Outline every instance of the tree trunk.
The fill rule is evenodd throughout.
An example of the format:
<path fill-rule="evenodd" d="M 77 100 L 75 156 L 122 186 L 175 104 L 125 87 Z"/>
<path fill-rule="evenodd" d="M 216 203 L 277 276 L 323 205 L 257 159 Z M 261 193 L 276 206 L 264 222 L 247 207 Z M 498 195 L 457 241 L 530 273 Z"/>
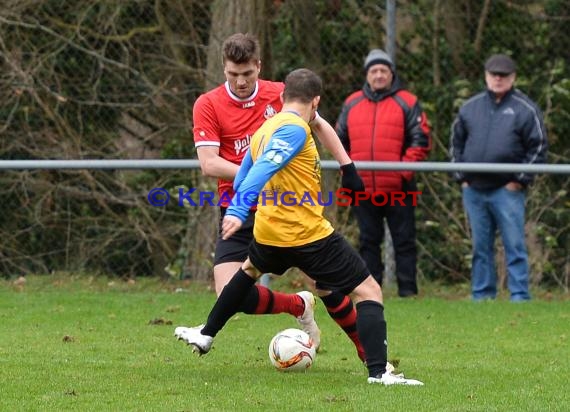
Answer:
<path fill-rule="evenodd" d="M 317 17 L 316 5 L 314 1 L 296 0 L 289 0 L 290 6 L 296 11 L 297 18 L 293 22 L 295 42 L 301 52 L 304 59 L 303 65 L 319 74 L 322 64 L 320 49 L 321 44 L 316 15 Z"/>
<path fill-rule="evenodd" d="M 266 47 L 267 27 L 270 20 L 266 18 L 270 10 L 271 4 L 269 0 L 215 0 L 211 6 L 212 21 L 209 39 L 208 50 L 208 60 L 206 74 L 206 88 L 211 89 L 216 86 L 225 81 L 222 63 L 222 46 L 225 39 L 232 34 L 239 32 L 255 34 L 259 39 L 262 53 L 262 62 L 267 57 L 264 51 Z"/>
<path fill-rule="evenodd" d="M 468 31 L 469 27 L 462 11 L 462 5 L 460 1 L 452 0 L 445 0 L 441 6 L 442 17 L 447 41 L 448 41 L 451 52 L 453 64 L 457 72 L 461 73 L 465 73 L 465 62 L 463 61 L 462 52 L 469 36 Z"/>

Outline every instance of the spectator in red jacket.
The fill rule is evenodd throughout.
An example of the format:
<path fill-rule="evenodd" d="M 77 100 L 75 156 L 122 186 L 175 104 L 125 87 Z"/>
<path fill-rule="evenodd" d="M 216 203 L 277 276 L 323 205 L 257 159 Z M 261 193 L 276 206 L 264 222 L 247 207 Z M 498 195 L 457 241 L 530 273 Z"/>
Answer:
<path fill-rule="evenodd" d="M 396 72 L 394 63 L 388 54 L 379 49 L 372 49 L 366 58 L 364 65 L 366 80 L 363 88 L 346 97 L 336 125 L 336 130 L 344 146 L 354 161 L 420 161 L 426 158 L 431 147 L 430 131 L 426 117 L 415 95 L 405 90 Z M 392 193 L 417 191 L 413 171 L 363 171 L 359 173 L 371 198 L 352 206 L 360 228 L 359 251 L 372 274 L 381 285 L 384 269 L 382 260 L 381 247 L 384 237 L 384 218 L 393 240 L 399 297 L 417 296 L 417 257 L 414 196 L 405 196 L 403 204 L 390 201 Z"/>

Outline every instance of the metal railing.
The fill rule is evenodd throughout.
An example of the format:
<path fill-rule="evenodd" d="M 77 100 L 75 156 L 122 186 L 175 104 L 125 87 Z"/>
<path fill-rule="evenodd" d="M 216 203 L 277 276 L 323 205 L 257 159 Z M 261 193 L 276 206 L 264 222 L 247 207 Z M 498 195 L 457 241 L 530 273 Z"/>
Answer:
<path fill-rule="evenodd" d="M 427 172 L 453 172 L 457 171 L 464 172 L 491 173 L 527 173 L 558 174 L 570 174 L 570 164 L 544 164 L 478 163 L 425 162 L 392 162 L 359 161 L 354 162 L 359 170 L 384 170 L 397 171 L 401 170 Z M 194 169 L 200 167 L 199 161 L 195 159 L 124 159 L 87 159 L 85 160 L 0 160 L 0 170 L 66 169 Z M 334 170 L 339 168 L 339 164 L 332 160 L 325 160 L 321 162 L 323 170 Z"/>

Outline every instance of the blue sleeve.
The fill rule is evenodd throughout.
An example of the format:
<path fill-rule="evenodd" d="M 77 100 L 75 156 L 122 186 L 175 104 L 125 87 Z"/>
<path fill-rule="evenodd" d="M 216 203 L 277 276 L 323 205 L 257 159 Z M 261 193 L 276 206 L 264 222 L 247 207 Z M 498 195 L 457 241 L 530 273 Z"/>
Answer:
<path fill-rule="evenodd" d="M 241 184 L 248 173 L 253 164 L 253 161 L 251 155 L 250 149 L 248 149 L 244 157 L 236 175 L 234 179 L 233 187 L 235 192 L 238 192 Z"/>
<path fill-rule="evenodd" d="M 225 214 L 238 217 L 242 222 L 246 220 L 251 206 L 255 205 L 262 189 L 271 178 L 280 170 L 286 166 L 289 162 L 303 147 L 307 137 L 307 133 L 303 127 L 296 125 L 286 125 L 276 130 L 265 147 L 262 154 L 253 162 L 246 175 L 239 183 L 234 183 L 234 187 L 238 184 L 239 191 L 236 191 L 231 203 Z M 241 171 L 242 167 L 240 167 L 237 178 Z M 251 162 L 251 154 L 249 158 Z"/>

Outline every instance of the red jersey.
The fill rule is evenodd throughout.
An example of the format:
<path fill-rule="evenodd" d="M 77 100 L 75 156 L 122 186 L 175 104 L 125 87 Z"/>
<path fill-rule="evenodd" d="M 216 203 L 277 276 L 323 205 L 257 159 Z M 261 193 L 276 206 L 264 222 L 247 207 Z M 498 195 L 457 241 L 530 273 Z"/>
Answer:
<path fill-rule="evenodd" d="M 253 94 L 248 99 L 240 99 L 231 92 L 227 82 L 200 96 L 196 101 L 193 108 L 193 134 L 196 147 L 207 146 L 219 146 L 219 156 L 239 166 L 249 146 L 251 137 L 264 121 L 281 111 L 282 105 L 280 96 L 284 88 L 284 83 L 262 80 L 258 80 Z M 218 178 L 218 190 L 219 196 L 227 192 L 225 199 L 230 199 L 233 195 L 233 182 Z M 228 206 L 230 202 L 222 202 L 223 206 Z"/>

